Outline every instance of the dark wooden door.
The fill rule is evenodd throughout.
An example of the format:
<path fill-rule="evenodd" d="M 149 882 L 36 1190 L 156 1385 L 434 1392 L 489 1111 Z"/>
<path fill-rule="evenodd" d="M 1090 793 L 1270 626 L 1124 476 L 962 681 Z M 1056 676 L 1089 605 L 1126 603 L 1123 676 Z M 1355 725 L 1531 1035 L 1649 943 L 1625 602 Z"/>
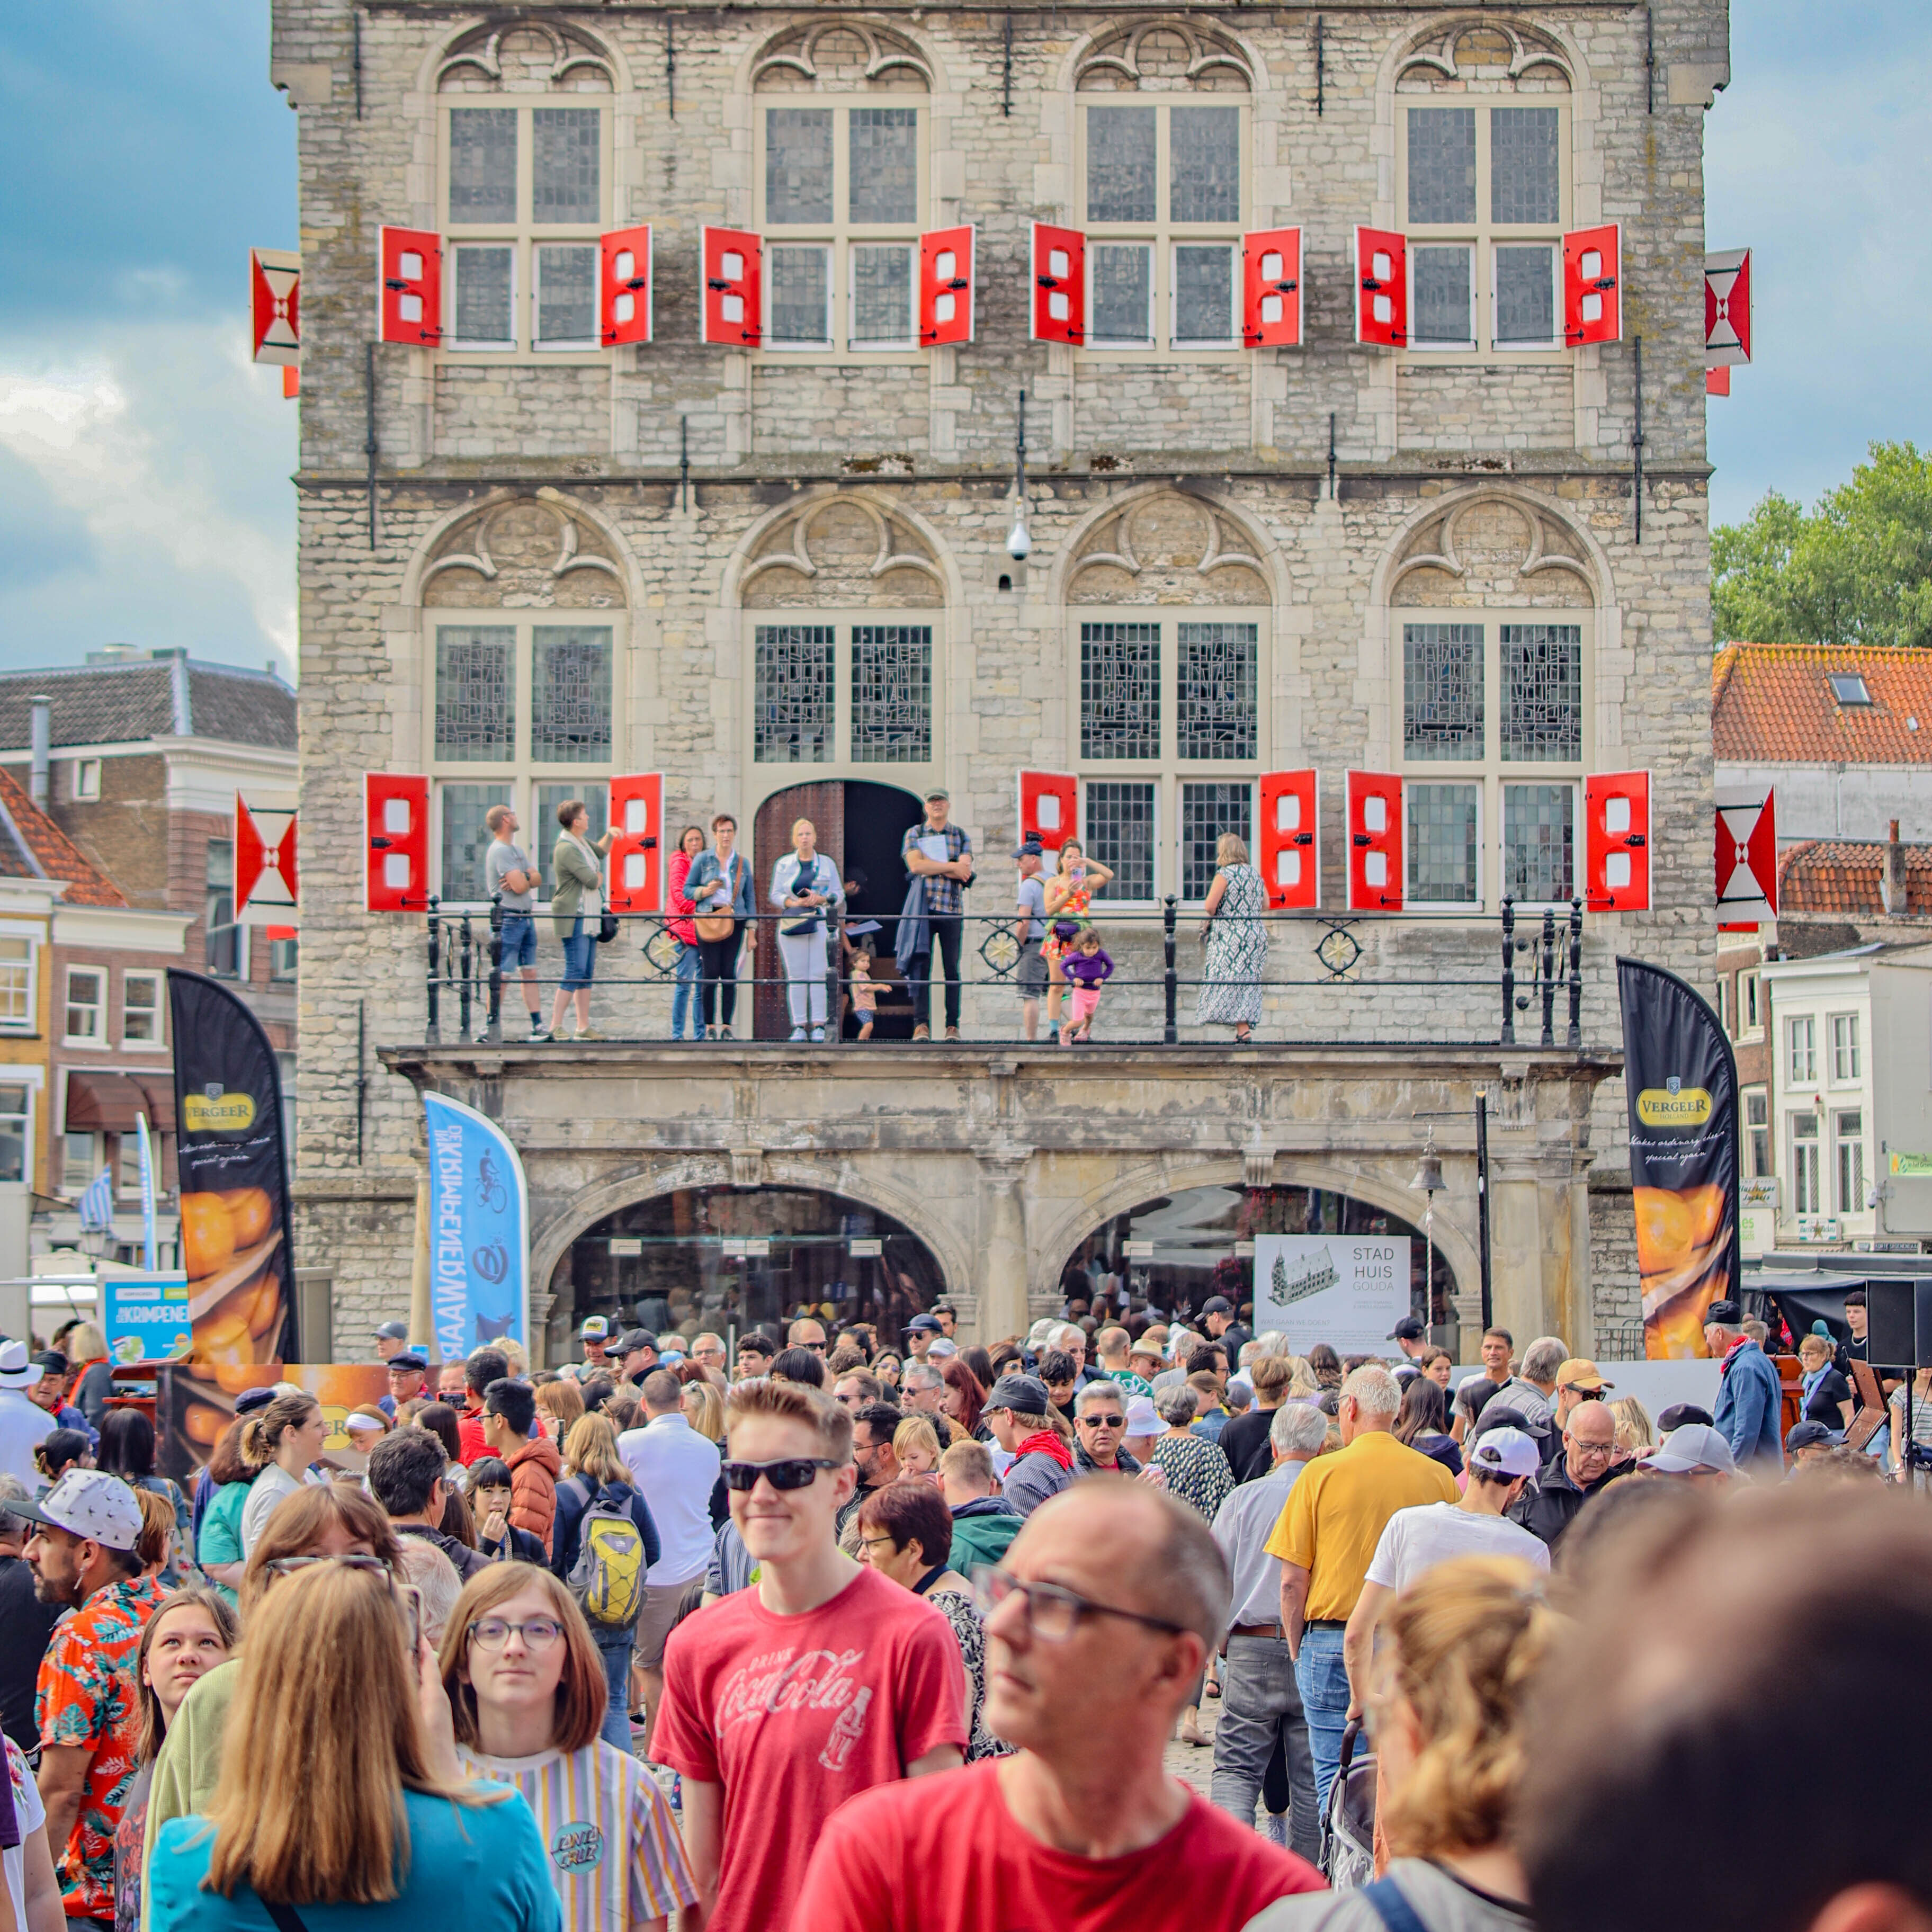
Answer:
<path fill-rule="evenodd" d="M 784 979 L 769 897 L 771 875 L 779 859 L 791 848 L 790 828 L 800 818 L 811 820 L 817 831 L 817 849 L 837 865 L 842 862 L 844 836 L 844 789 L 842 782 L 831 780 L 800 784 L 774 794 L 758 809 L 754 830 L 754 889 L 760 914 L 755 952 L 754 1038 L 786 1040 L 790 1030 Z"/>

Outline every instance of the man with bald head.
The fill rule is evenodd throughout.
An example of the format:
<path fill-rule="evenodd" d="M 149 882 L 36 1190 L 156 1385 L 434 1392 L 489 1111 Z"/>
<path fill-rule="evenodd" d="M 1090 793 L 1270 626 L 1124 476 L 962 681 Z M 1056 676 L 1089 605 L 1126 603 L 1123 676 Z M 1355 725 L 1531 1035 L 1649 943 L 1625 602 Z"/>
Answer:
<path fill-rule="evenodd" d="M 1312 1867 L 1213 1807 L 1162 1768 L 1162 1749 L 1227 1619 L 1231 1591 L 1226 1564 L 1199 1517 L 1168 1496 L 1125 1478 L 1095 1475 L 1041 1504 L 1008 1550 L 1004 1567 L 978 1573 L 986 1624 L 986 1721 L 1016 1752 L 922 1781 L 910 1803 L 904 1786 L 883 1786 L 846 1804 L 820 1837 L 791 1932 L 1009 1932 L 1012 1927 L 1131 1925 L 1136 1932 L 1235 1932 L 1274 1900 L 1322 1888 Z"/>
<path fill-rule="evenodd" d="M 1562 1431 L 1562 1453 L 1549 1464 L 1508 1510 L 1510 1518 L 1539 1538 L 1553 1552 L 1586 1502 L 1626 1472 L 1629 1466 L 1614 1464 L 1616 1418 L 1606 1404 L 1600 1401 L 1580 1402 L 1570 1412 Z"/>

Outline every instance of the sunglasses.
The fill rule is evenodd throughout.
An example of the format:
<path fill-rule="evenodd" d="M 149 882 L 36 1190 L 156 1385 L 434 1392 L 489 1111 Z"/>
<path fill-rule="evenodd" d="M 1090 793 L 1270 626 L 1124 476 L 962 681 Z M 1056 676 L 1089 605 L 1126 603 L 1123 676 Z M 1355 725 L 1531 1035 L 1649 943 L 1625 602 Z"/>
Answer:
<path fill-rule="evenodd" d="M 1119 1414 L 1105 1414 L 1090 1413 L 1076 1418 L 1078 1425 L 1099 1427 L 1124 1427 L 1125 1417 Z"/>
<path fill-rule="evenodd" d="M 743 1492 L 753 1490 L 761 1475 L 766 1478 L 775 1490 L 794 1492 L 811 1486 L 820 1469 L 837 1469 L 847 1466 L 842 1460 L 799 1457 L 758 1462 L 727 1460 L 722 1466 L 722 1473 L 728 1490 Z"/>

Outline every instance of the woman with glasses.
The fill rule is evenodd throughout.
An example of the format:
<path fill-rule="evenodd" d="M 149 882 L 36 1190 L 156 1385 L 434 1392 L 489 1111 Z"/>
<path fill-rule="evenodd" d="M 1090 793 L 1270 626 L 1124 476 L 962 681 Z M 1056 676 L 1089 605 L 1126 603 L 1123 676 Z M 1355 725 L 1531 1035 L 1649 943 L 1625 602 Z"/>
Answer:
<path fill-rule="evenodd" d="M 458 1760 L 466 1776 L 514 1784 L 535 1815 L 567 1932 L 662 1932 L 670 1914 L 698 1898 L 676 1823 L 663 1793 L 638 1760 L 600 1734 L 608 1707 L 622 1718 L 623 1702 L 607 1699 L 606 1671 L 592 1630 L 569 1592 L 554 1576 L 520 1565 L 500 1565 L 476 1577 L 465 1587 L 441 1647 L 440 1668 L 452 1709 Z"/>
<path fill-rule="evenodd" d="M 456 1762 L 448 1712 L 434 1653 L 415 1628 L 411 1600 L 399 1594 L 386 1566 L 364 1557 L 311 1562 L 278 1580 L 251 1618 L 218 1789 L 205 1816 L 176 1818 L 160 1828 L 149 1864 L 148 1925 L 155 1932 L 249 1932 L 269 1921 L 318 1932 L 343 1922 L 342 1907 L 357 1908 L 374 1925 L 404 1927 L 448 1922 L 459 1910 L 468 1924 L 495 1932 L 557 1932 L 562 1921 L 544 1850 L 528 1809 L 507 1785 L 467 1782 Z"/>

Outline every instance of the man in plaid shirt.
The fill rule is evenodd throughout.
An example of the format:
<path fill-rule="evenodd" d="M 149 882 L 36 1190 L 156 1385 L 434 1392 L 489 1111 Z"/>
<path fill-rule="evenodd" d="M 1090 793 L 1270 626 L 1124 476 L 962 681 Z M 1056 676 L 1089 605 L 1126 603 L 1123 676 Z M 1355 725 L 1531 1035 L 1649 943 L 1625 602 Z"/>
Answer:
<path fill-rule="evenodd" d="M 928 926 L 928 949 L 914 956 L 907 976 L 916 1022 L 914 1040 L 930 1039 L 928 988 L 934 944 L 940 952 L 945 979 L 946 1038 L 958 1039 L 961 1006 L 960 959 L 963 928 L 963 889 L 971 882 L 974 871 L 970 840 L 962 830 L 949 823 L 950 794 L 936 788 L 926 795 L 925 823 L 908 830 L 902 850 L 908 871 L 924 880 Z M 928 855 L 921 842 L 943 840 L 946 856 L 943 860 Z"/>

